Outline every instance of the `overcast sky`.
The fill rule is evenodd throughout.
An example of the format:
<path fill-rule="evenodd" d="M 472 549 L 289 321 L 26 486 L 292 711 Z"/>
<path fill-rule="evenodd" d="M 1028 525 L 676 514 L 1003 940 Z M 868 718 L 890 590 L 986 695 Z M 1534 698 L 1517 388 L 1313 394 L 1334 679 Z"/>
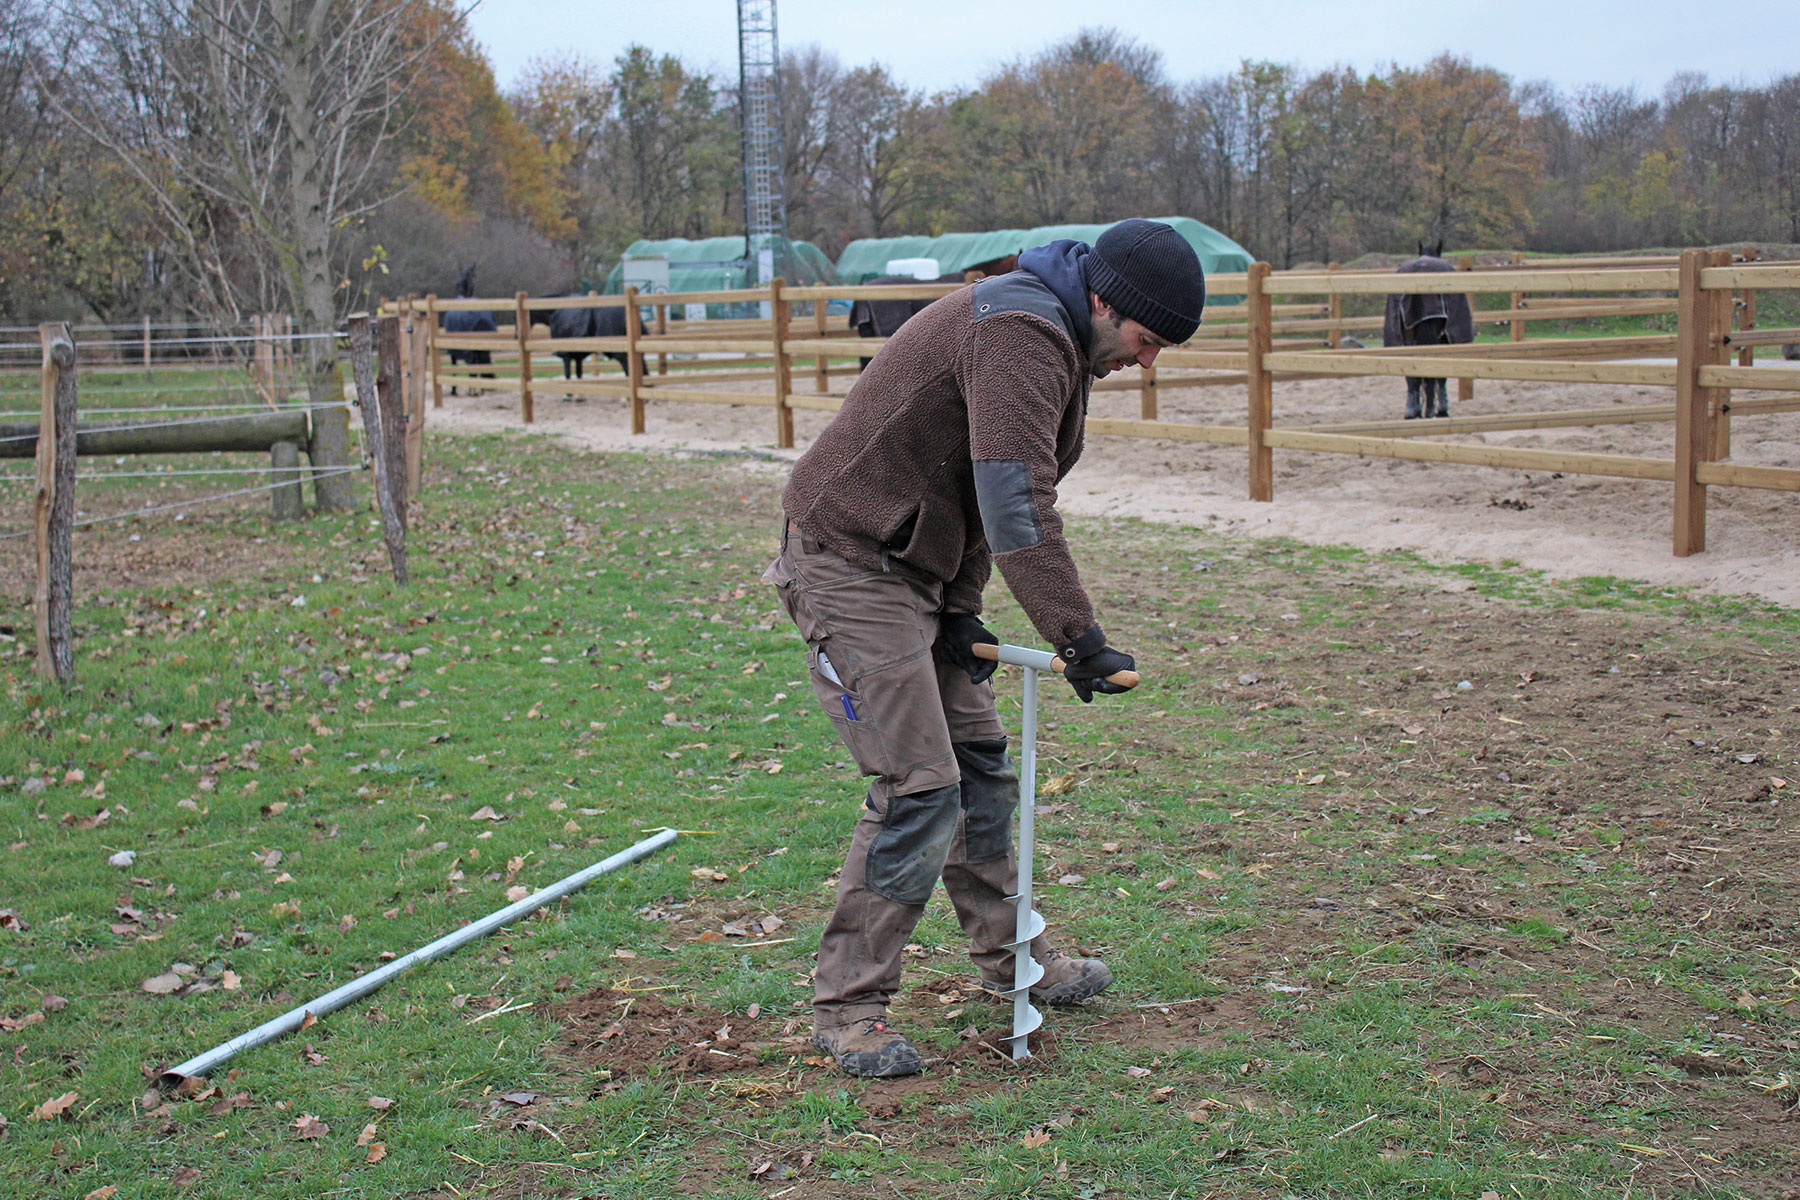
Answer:
<path fill-rule="evenodd" d="M 880 61 L 901 83 L 928 91 L 974 87 L 991 69 L 1060 41 L 1086 26 L 1109 25 L 1162 51 L 1168 76 L 1179 82 L 1228 73 L 1246 58 L 1290 63 L 1310 71 L 1344 63 L 1367 73 L 1394 63 L 1413 67 L 1446 50 L 1508 73 L 1516 82 L 1547 80 L 1566 90 L 1587 83 L 1627 86 L 1654 96 L 1676 72 L 1701 71 L 1714 80 L 1759 84 L 1800 70 L 1800 4 L 1793 0 L 1746 0 L 1703 6 L 1666 0 L 1598 3 L 1562 0 L 1434 4 L 1391 0 L 1276 0 L 1203 3 L 1192 0 L 1141 0 L 1112 6 L 1085 0 L 777 0 L 779 41 L 785 51 L 817 43 L 850 67 Z M 500 87 L 509 89 L 532 58 L 570 52 L 607 65 L 633 42 L 735 80 L 737 72 L 736 0 L 481 0 L 467 18 L 478 41 L 488 50 Z"/>

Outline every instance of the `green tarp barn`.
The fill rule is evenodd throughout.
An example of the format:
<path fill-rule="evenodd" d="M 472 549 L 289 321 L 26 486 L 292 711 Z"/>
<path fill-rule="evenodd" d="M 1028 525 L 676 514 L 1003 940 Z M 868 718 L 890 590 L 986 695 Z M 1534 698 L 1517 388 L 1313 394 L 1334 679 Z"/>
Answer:
<path fill-rule="evenodd" d="M 836 263 L 837 276 L 843 284 L 860 284 L 887 274 L 886 264 L 894 259 L 936 258 L 941 274 L 952 274 L 1063 238 L 1091 243 L 1114 223 L 1051 225 L 1027 229 L 1009 229 L 978 233 L 951 233 L 935 237 L 915 236 L 859 239 L 848 244 Z M 1253 262 L 1252 256 L 1234 240 L 1190 217 L 1157 217 L 1180 232 L 1194 248 L 1206 274 L 1243 272 Z M 1223 302 L 1241 301 L 1241 297 L 1220 297 Z"/>
<path fill-rule="evenodd" d="M 626 248 L 623 258 L 667 257 L 669 265 L 669 288 L 672 293 L 757 287 L 756 255 L 746 256 L 746 238 L 739 236 L 701 239 L 640 239 Z M 791 285 L 830 284 L 839 282 L 830 259 L 811 242 L 793 241 L 788 243 L 788 260 L 784 268 L 784 279 Z M 611 270 L 601 291 L 605 294 L 623 294 L 624 262 Z M 754 307 L 742 312 L 737 304 L 708 306 L 709 317 L 756 316 Z"/>

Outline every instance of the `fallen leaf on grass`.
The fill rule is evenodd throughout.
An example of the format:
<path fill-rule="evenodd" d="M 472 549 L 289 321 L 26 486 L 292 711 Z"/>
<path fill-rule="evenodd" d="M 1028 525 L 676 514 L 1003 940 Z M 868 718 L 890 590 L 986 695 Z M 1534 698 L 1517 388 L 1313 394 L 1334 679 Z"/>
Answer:
<path fill-rule="evenodd" d="M 195 1168 L 183 1166 L 175 1168 L 171 1176 L 171 1181 L 178 1187 L 190 1186 L 199 1181 L 202 1175 L 201 1171 Z"/>
<path fill-rule="evenodd" d="M 141 985 L 142 990 L 152 994 L 165 995 L 177 992 L 185 985 L 180 976 L 171 971 L 154 976 L 145 980 Z"/>
<path fill-rule="evenodd" d="M 322 1138 L 330 1129 L 329 1125 L 311 1114 L 304 1114 L 291 1124 L 296 1130 L 296 1140 L 312 1140 Z"/>
<path fill-rule="evenodd" d="M 15 910 L 8 908 L 0 909 L 0 929 L 16 931 L 23 931 L 26 927 L 25 923 L 20 920 Z"/>
<path fill-rule="evenodd" d="M 373 1121 L 363 1127 L 356 1139 L 355 1144 L 360 1147 L 365 1147 L 375 1142 L 378 1135 L 378 1127 Z"/>
<path fill-rule="evenodd" d="M 532 894 L 532 890 L 520 884 L 507 888 L 505 895 L 508 903 L 517 903 Z"/>
<path fill-rule="evenodd" d="M 517 1091 L 504 1094 L 499 1098 L 503 1101 L 521 1107 L 535 1103 L 538 1097 L 537 1093 L 529 1091 Z"/>
<path fill-rule="evenodd" d="M 386 1157 L 387 1149 L 384 1142 L 379 1141 L 370 1142 L 364 1161 L 369 1164 L 377 1163 Z"/>
<path fill-rule="evenodd" d="M 621 1022 L 615 1021 L 597 1036 L 597 1040 L 603 1041 L 621 1036 L 626 1032 Z"/>
<path fill-rule="evenodd" d="M 384 1111 L 392 1107 L 394 1101 L 390 1098 L 379 1096 L 371 1096 L 367 1102 L 369 1107 L 378 1111 Z"/>
<path fill-rule="evenodd" d="M 44 1019 L 44 1014 L 40 1012 L 31 1012 L 20 1018 L 0 1017 L 0 1031 L 7 1032 L 15 1032 L 21 1029 L 41 1023 Z"/>
<path fill-rule="evenodd" d="M 1125 1073 L 1129 1076 L 1135 1078 L 1147 1077 L 1152 1073 L 1149 1069 L 1133 1065 L 1125 1068 Z"/>
<path fill-rule="evenodd" d="M 134 863 L 137 852 L 132 850 L 124 850 L 115 853 L 108 858 L 108 864 L 116 868 L 123 869 L 131 867 Z"/>
<path fill-rule="evenodd" d="M 469 820 L 484 820 L 496 822 L 503 821 L 504 817 L 496 812 L 491 805 L 485 805 L 470 815 Z"/>
<path fill-rule="evenodd" d="M 117 1186 L 109 1184 L 85 1194 L 82 1200 L 111 1200 L 119 1190 Z"/>
<path fill-rule="evenodd" d="M 1021 1140 L 1021 1146 L 1027 1149 L 1036 1149 L 1048 1144 L 1051 1140 L 1051 1136 L 1048 1131 L 1040 1128 L 1034 1128 L 1026 1133 Z"/>
<path fill-rule="evenodd" d="M 67 1114 L 79 1098 L 79 1093 L 70 1091 L 33 1108 L 27 1119 L 41 1121 L 54 1120 Z"/>

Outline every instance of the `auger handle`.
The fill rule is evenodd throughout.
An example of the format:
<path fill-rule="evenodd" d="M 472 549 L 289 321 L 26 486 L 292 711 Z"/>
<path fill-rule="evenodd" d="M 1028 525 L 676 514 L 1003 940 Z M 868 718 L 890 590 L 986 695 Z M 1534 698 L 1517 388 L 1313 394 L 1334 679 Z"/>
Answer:
<path fill-rule="evenodd" d="M 971 649 L 977 658 L 1063 673 L 1067 664 L 1058 656 L 1045 651 L 1007 644 L 976 643 Z M 1107 677 L 1107 681 L 1126 688 L 1135 688 L 1141 681 L 1141 675 L 1135 670 L 1121 670 Z"/>

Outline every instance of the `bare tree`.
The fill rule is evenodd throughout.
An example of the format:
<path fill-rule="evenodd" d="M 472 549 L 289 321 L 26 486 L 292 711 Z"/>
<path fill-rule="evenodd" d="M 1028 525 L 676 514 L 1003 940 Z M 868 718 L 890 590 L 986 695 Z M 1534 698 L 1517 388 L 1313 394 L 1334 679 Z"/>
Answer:
<path fill-rule="evenodd" d="M 426 48 L 430 18 L 444 15 L 428 0 L 84 0 L 76 11 L 83 39 L 75 60 L 77 81 L 60 106 L 65 114 L 130 168 L 154 198 L 161 221 L 184 248 L 179 258 L 219 315 L 237 318 L 271 303 L 292 308 L 304 335 L 307 387 L 319 421 L 314 450 L 324 461 L 342 461 L 347 449 L 347 420 L 335 406 L 343 397 L 339 356 L 331 335 L 340 317 L 334 255 L 348 223 L 386 199 L 376 188 L 384 146 L 393 132 L 394 106 Z M 349 477 L 339 473 L 315 484 L 320 509 L 346 509 L 354 504 Z"/>

